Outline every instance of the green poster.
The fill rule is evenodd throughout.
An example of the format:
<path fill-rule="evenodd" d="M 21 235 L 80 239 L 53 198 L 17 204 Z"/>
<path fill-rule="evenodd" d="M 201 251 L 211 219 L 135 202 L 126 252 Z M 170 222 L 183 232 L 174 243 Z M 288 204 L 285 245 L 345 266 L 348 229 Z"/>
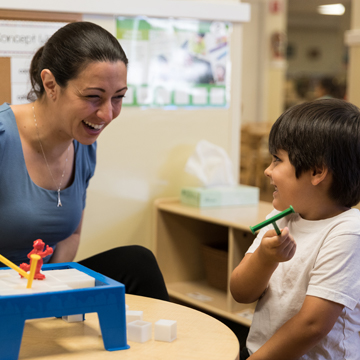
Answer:
<path fill-rule="evenodd" d="M 229 42 L 232 29 L 231 23 L 190 20 L 151 18 L 145 17 L 117 17 L 117 37 L 129 59 L 128 74 L 128 85 L 129 89 L 124 100 L 124 106 L 141 106 L 175 108 L 180 107 L 227 107 L 230 99 L 230 69 Z"/>

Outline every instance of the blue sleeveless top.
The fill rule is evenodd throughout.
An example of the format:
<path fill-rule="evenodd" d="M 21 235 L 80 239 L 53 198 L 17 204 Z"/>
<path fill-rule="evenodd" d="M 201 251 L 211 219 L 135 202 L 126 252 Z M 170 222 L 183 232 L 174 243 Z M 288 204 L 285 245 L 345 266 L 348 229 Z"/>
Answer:
<path fill-rule="evenodd" d="M 42 239 L 47 245 L 54 247 L 58 242 L 67 238 L 76 230 L 80 221 L 85 204 L 87 187 L 90 179 L 94 174 L 96 162 L 96 143 L 89 145 L 83 145 L 74 140 L 75 159 L 74 180 L 71 186 L 61 191 L 62 207 L 57 207 L 57 191 L 43 189 L 33 183 L 27 171 L 20 138 L 14 114 L 8 104 L 0 105 L 0 254 L 18 265 L 23 262 L 29 262 L 27 255 L 33 248 L 33 240 Z M 44 263 L 49 260 L 50 256 L 44 259 Z M 0 266 L 4 266 L 1 262 Z"/>

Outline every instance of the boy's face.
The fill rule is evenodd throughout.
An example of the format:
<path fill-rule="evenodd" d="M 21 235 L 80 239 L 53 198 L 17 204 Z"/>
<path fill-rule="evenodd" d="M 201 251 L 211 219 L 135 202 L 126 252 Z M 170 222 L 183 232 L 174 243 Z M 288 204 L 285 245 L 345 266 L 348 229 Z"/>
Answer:
<path fill-rule="evenodd" d="M 289 161 L 288 153 L 284 150 L 280 150 L 275 154 L 273 154 L 273 159 L 271 164 L 265 171 L 265 175 L 270 178 L 270 183 L 275 186 L 275 190 L 273 194 L 273 207 L 279 211 L 282 211 L 286 209 L 291 205 L 293 206 L 295 211 L 299 213 L 306 213 L 310 203 L 309 194 L 312 194 L 311 175 L 311 171 L 305 172 L 297 179 L 295 173 L 295 168 Z"/>

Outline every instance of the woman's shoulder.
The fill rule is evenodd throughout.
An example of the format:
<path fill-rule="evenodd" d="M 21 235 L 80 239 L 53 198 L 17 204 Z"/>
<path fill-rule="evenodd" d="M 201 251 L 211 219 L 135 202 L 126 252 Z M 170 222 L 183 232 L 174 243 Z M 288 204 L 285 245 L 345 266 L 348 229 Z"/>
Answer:
<path fill-rule="evenodd" d="M 0 105 L 0 135 L 5 133 L 5 130 L 7 130 L 7 134 L 8 133 L 10 129 L 14 128 L 13 124 L 15 123 L 15 119 L 14 114 L 11 108 L 8 103 L 3 103 L 5 104 Z"/>
<path fill-rule="evenodd" d="M 11 109 L 8 103 L 4 102 L 6 103 L 4 103 L 1 105 L 0 106 L 0 112 L 1 112 Z"/>
<path fill-rule="evenodd" d="M 14 116 L 13 112 L 11 108 L 8 103 L 2 103 L 4 104 L 0 105 L 0 121 L 6 118 L 10 118 Z"/>

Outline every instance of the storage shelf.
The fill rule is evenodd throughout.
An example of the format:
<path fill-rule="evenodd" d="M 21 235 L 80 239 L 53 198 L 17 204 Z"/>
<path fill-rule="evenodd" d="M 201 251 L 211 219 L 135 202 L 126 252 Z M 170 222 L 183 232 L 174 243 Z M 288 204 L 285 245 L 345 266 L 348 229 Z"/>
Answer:
<path fill-rule="evenodd" d="M 251 326 L 251 320 L 238 314 L 245 310 L 254 311 L 256 303 L 246 304 L 238 304 L 233 312 L 228 312 L 227 299 L 227 293 L 216 289 L 208 285 L 204 282 L 198 281 L 200 282 L 180 282 L 167 284 L 168 291 L 170 296 L 183 302 L 219 316 L 226 318 L 246 326 Z"/>
<path fill-rule="evenodd" d="M 229 289 L 229 281 L 232 271 L 240 262 L 255 237 L 251 232 L 249 227 L 260 223 L 273 210 L 272 203 L 260 202 L 256 205 L 200 209 L 181 204 L 178 198 L 166 198 L 155 200 L 155 211 L 153 241 L 153 249 L 164 277 L 170 296 L 180 301 L 208 312 L 231 320 L 247 326 L 251 326 L 251 315 L 257 303 L 247 304 L 239 304 L 233 298 Z M 204 245 L 210 246 L 216 244 L 222 244 L 228 247 L 227 264 L 227 279 L 228 283 L 223 285 L 228 291 L 223 291 L 209 285 L 202 249 Z"/>

